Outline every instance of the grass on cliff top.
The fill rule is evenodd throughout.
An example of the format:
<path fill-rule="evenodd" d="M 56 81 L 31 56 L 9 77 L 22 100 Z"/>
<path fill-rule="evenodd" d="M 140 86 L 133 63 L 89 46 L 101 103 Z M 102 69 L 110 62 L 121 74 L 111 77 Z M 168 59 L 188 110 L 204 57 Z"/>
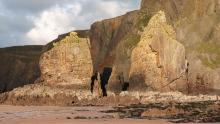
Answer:
<path fill-rule="evenodd" d="M 149 20 L 150 22 L 151 16 L 147 13 L 149 12 L 143 10 L 141 11 L 140 12 L 138 16 L 140 16 L 138 18 L 138 22 L 137 20 L 136 27 L 139 29 L 137 30 L 144 31 L 144 29 L 148 24 Z"/>
<path fill-rule="evenodd" d="M 148 13 L 147 11 L 141 10 L 143 11 L 139 11 L 136 15 L 137 16 L 133 18 L 136 18 L 132 21 L 134 21 L 133 26 L 133 30 L 128 34 L 124 37 L 125 45 L 124 43 L 125 47 L 126 48 L 131 49 L 137 45 L 140 40 L 141 36 L 140 37 L 140 32 L 143 32 L 145 27 L 147 26 L 149 22 L 151 17 Z"/>
<path fill-rule="evenodd" d="M 13 47 L 3 48 L 0 49 L 0 53 L 6 53 L 15 55 L 26 56 L 30 57 L 33 56 L 39 56 L 41 54 L 43 46 L 39 45 L 34 46 L 34 45 L 32 46 L 17 46 Z"/>
<path fill-rule="evenodd" d="M 140 41 L 141 37 L 141 33 L 145 30 L 144 29 L 148 24 L 151 17 L 151 15 L 150 15 L 145 11 L 139 11 L 135 13 L 131 13 L 134 15 L 129 15 L 133 17 L 132 18 L 130 21 L 132 22 L 130 25 L 130 29 L 131 29 L 128 34 L 125 35 L 122 40 L 123 41 L 120 46 L 120 50 L 124 51 L 121 56 L 126 58 L 130 58 L 132 50 Z"/>
<path fill-rule="evenodd" d="M 12 57 L 14 57 L 21 60 L 22 61 L 27 62 L 34 61 L 38 59 L 39 59 L 39 58 L 42 53 L 42 47 L 44 46 L 38 45 L 34 45 L 30 46 L 19 46 L 4 48 L 0 48 L 0 56 L 2 55 L 6 55 Z"/>
<path fill-rule="evenodd" d="M 203 64 L 211 68 L 216 68 L 220 67 L 220 45 L 216 44 L 217 43 L 202 42 L 198 47 L 198 49 L 197 47 L 198 52 L 205 54 L 208 54 L 210 56 L 215 56 L 214 58 L 212 57 L 212 59 L 208 59 L 207 57 L 202 56 L 200 57 L 202 61 Z"/>

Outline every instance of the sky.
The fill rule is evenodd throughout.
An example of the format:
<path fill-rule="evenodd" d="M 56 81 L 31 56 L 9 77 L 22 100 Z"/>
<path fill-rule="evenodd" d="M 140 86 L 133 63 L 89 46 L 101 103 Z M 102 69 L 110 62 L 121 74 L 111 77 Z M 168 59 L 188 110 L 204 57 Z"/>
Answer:
<path fill-rule="evenodd" d="M 110 18 L 124 14 L 129 11 L 139 9 L 140 4 L 140 0 L 0 0 L 0 47 L 4 47 L 22 45 L 42 45 L 46 44 L 56 38 L 60 34 L 75 30 L 89 29 L 91 24 L 97 21 L 104 20 L 102 19 Z"/>

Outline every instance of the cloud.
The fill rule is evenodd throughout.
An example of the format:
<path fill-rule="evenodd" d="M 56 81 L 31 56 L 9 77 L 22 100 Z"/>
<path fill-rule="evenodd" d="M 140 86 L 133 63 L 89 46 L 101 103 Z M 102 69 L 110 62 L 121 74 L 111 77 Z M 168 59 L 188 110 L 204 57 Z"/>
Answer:
<path fill-rule="evenodd" d="M 99 3 L 98 4 L 97 9 L 98 7 L 99 11 L 104 13 L 108 15 L 109 16 L 114 17 L 112 16 L 116 16 L 120 13 L 121 14 L 126 12 L 127 11 L 129 10 L 126 8 L 122 9 L 119 4 L 115 1 L 103 1 Z M 105 7 L 107 6 L 108 8 Z"/>
<path fill-rule="evenodd" d="M 0 3 L 0 39 L 0 47 L 15 45 L 45 44 L 56 38 L 60 34 L 73 30 L 85 29 L 89 29 L 91 24 L 96 21 L 121 15 L 129 11 L 140 8 L 139 7 L 140 0 L 1 0 Z"/>
<path fill-rule="evenodd" d="M 6 8 L 11 11 L 25 13 L 36 13 L 51 7 L 57 4 L 61 4 L 62 2 L 66 2 L 69 0 L 1 0 L 2 5 Z"/>
<path fill-rule="evenodd" d="M 72 24 L 73 21 L 77 16 L 81 9 L 81 6 L 78 4 L 74 4 L 70 5 L 65 5 L 64 7 L 58 6 L 58 5 L 50 9 L 45 11 L 38 17 L 28 17 L 33 20 L 34 26 L 26 35 L 30 40 L 34 44 L 43 44 L 47 43 L 57 37 L 57 35 L 68 32 L 72 30 L 75 30 L 75 28 Z"/>

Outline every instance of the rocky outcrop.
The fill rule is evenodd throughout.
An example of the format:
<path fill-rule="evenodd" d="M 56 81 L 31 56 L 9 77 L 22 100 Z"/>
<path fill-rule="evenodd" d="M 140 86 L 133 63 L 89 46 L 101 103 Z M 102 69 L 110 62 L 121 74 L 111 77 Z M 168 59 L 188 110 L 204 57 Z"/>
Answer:
<path fill-rule="evenodd" d="M 183 44 L 186 49 L 186 56 L 189 62 L 189 79 L 190 87 L 192 92 L 208 92 L 218 90 L 219 78 L 220 74 L 218 70 L 219 70 L 220 66 L 220 50 L 219 52 L 220 45 L 220 41 L 218 37 L 220 36 L 219 28 L 220 10 L 220 4 L 219 0 L 162 0 L 164 1 L 156 0 L 143 0 L 142 3 L 141 8 L 149 12 L 150 13 L 154 13 L 162 9 L 165 13 L 168 21 L 173 27 L 177 35 L 176 36 L 177 40 Z M 199 91 L 195 91 L 196 88 Z"/>
<path fill-rule="evenodd" d="M 76 33 L 72 32 L 61 35 L 58 38 L 44 46 L 25 46 L 5 48 L 0 49 L 0 58 L 5 58 L 0 61 L 1 72 L 0 70 L 0 93 L 8 91 L 13 89 L 19 87 L 29 84 L 36 83 L 42 83 L 49 84 L 54 86 L 59 85 L 81 85 L 89 82 L 92 70 L 92 64 L 90 52 L 90 45 L 88 37 L 90 31 L 86 30 L 77 30 Z"/>
<path fill-rule="evenodd" d="M 93 63 L 94 72 L 97 71 L 101 72 L 105 65 L 106 66 L 110 66 L 110 68 L 113 64 L 114 58 L 115 51 L 114 53 L 115 46 L 117 46 L 118 41 L 119 29 L 120 25 L 122 22 L 123 16 L 122 16 L 106 20 L 99 22 L 94 23 L 91 27 L 90 33 L 91 51 L 91 52 Z M 121 35 L 124 33 L 122 32 L 119 34 Z"/>
<path fill-rule="evenodd" d="M 209 16 L 213 14 L 219 14 L 220 10 L 220 7 L 219 0 L 208 0 L 210 1 L 204 0 L 163 0 L 142 0 L 141 7 L 141 9 L 144 9 L 150 13 L 154 13 L 160 11 L 160 10 L 165 11 L 166 15 L 170 22 L 171 21 L 177 21 L 177 20 L 186 18 L 191 19 L 195 19 L 202 18 L 205 16 Z"/>
<path fill-rule="evenodd" d="M 118 54 L 117 48 L 121 43 L 121 42 L 126 40 L 128 42 L 125 47 L 131 49 L 129 48 L 136 44 L 135 40 L 136 41 L 138 42 L 140 37 L 139 34 L 143 28 L 147 23 L 149 19 L 148 14 L 142 11 L 133 11 L 121 16 L 115 18 L 109 19 L 94 23 L 91 27 L 90 33 L 91 47 L 91 51 L 93 63 L 94 71 L 98 71 L 101 72 L 103 68 L 103 67 L 107 66 L 108 67 L 113 67 L 114 64 L 116 59 L 116 54 Z M 120 60 L 126 61 L 126 57 L 122 57 L 124 58 L 120 58 Z"/>
<path fill-rule="evenodd" d="M 182 90 L 187 87 L 182 86 L 178 87 L 177 85 L 180 85 L 180 83 L 187 82 L 184 78 L 187 67 L 185 67 L 185 49 L 183 45 L 176 41 L 176 35 L 172 27 L 167 24 L 166 18 L 164 12 L 161 11 L 154 15 L 151 19 L 146 28 L 145 28 L 140 41 L 137 45 L 132 52 L 131 57 L 130 81 L 131 87 L 137 90 L 141 88 L 152 90 L 163 91 L 178 90 Z"/>
<path fill-rule="evenodd" d="M 42 48 L 42 46 L 22 46 L 18 47 L 0 48 L 0 58 L 2 58 L 0 62 L 0 93 L 5 92 L 24 85 L 34 83 L 36 79 L 40 77 L 39 60 L 41 54 Z"/>
<path fill-rule="evenodd" d="M 155 90 L 162 90 L 166 88 L 160 88 L 166 85 L 167 89 L 172 90 L 178 90 L 186 87 L 180 86 L 186 79 L 183 79 L 185 74 L 185 50 L 183 45 L 176 41 L 176 36 L 175 32 L 172 27 L 167 25 L 166 21 L 165 16 L 152 19 L 151 24 L 148 23 L 152 15 L 145 10 L 135 11 L 136 12 L 129 13 L 124 17 L 122 22 L 120 26 L 120 30 L 124 30 L 127 32 L 123 35 L 120 33 L 122 37 L 118 40 L 113 51 L 115 53 L 114 58 L 113 68 L 113 72 L 110 80 L 109 89 L 115 91 L 121 91 L 123 85 L 121 81 L 120 83 L 119 76 L 122 77 L 124 82 L 129 82 L 130 84 L 129 90 L 146 90 L 149 88 Z M 147 37 L 144 35 L 152 35 L 149 37 L 153 37 L 153 41 L 149 43 L 145 43 L 141 46 L 148 47 L 148 52 L 145 48 L 138 50 L 134 51 L 139 46 L 137 46 L 140 42 L 142 37 Z M 147 55 L 146 54 L 151 51 L 152 55 L 154 54 L 155 56 L 148 55 L 144 57 L 143 54 Z M 161 20 L 161 18 L 165 20 L 165 21 L 160 22 L 157 20 Z M 131 30 L 126 30 L 129 26 Z M 178 81 L 182 83 L 177 84 Z M 145 58 L 142 61 L 141 58 Z M 170 84 L 174 85 L 176 86 L 171 86 Z M 185 82 L 184 86 L 187 84 Z M 145 34 L 150 33 L 152 34 Z"/>
<path fill-rule="evenodd" d="M 82 31 L 77 33 L 75 32 L 71 32 L 60 36 L 55 40 L 44 47 L 44 51 L 45 51 L 41 57 L 40 62 L 41 77 L 40 80 L 44 83 L 52 85 L 63 85 L 67 86 L 72 85 L 83 85 L 87 84 L 90 80 L 90 76 L 92 75 L 92 64 L 90 52 L 89 46 L 90 48 L 89 39 L 85 37 L 88 36 Z"/>
<path fill-rule="evenodd" d="M 123 16 L 94 23 L 91 28 L 90 34 L 91 44 L 91 52 L 93 60 L 93 64 L 94 70 L 101 72 L 104 66 L 113 67 L 113 72 L 110 81 L 109 88 L 112 90 L 120 91 L 122 87 L 118 78 L 119 76 L 123 77 L 124 81 L 130 83 L 132 90 L 135 86 L 138 90 L 146 86 L 143 82 L 146 82 L 155 86 L 150 88 L 158 90 L 166 84 L 167 84 L 168 89 L 191 92 L 200 92 L 207 93 L 211 90 L 219 90 L 215 87 L 220 83 L 218 81 L 220 76 L 218 69 L 220 64 L 219 61 L 219 30 L 219 0 L 213 0 L 207 1 L 205 0 L 162 0 L 143 0 L 141 6 L 141 10 L 130 12 Z M 155 38 L 150 46 L 151 51 L 155 54 L 159 54 L 156 61 L 158 70 L 157 73 L 151 71 L 142 73 L 143 76 L 138 77 L 138 73 L 136 76 L 130 72 L 132 63 L 131 60 L 131 55 L 133 50 L 140 41 L 144 29 L 151 29 L 147 25 L 150 19 L 160 10 L 164 11 L 167 25 L 165 29 L 161 29 L 169 31 L 161 34 L 160 29 L 154 29 L 160 33 L 154 36 Z M 142 63 L 147 63 L 150 65 L 151 56 L 147 56 L 147 60 L 142 60 Z M 144 69 L 141 65 L 136 65 L 141 68 L 134 70 L 137 72 Z M 144 80 L 146 75 L 153 78 L 148 80 Z M 160 87 L 156 82 L 161 82 Z M 141 54 L 141 50 L 135 55 Z M 168 50 L 162 48 L 168 48 L 172 48 Z M 142 58 L 139 56 L 134 59 Z M 177 42 L 168 42 L 174 40 Z M 189 72 L 185 75 L 186 70 Z M 198 91 L 192 90 L 194 89 L 198 89 Z M 175 48 L 178 51 L 174 51 Z M 187 68 L 187 62 L 189 63 Z M 137 61 L 133 59 L 132 61 Z M 136 81 L 136 83 L 131 83 Z"/>
<path fill-rule="evenodd" d="M 134 47 L 139 41 L 140 39 L 140 35 L 143 30 L 143 29 L 147 24 L 149 20 L 150 16 L 147 15 L 149 14 L 142 11 L 132 11 L 134 12 L 130 12 L 123 16 L 121 16 L 111 19 L 106 20 L 99 22 L 94 23 L 91 27 L 90 33 L 91 45 L 91 52 L 93 60 L 93 65 L 94 71 L 97 71 L 101 73 L 104 67 L 109 67 L 113 68 L 112 77 L 111 75 L 109 87 L 112 90 L 116 90 L 121 91 L 121 87 L 122 87 L 117 77 L 119 76 L 122 71 L 127 78 L 129 73 L 128 69 L 130 68 L 130 59 L 131 51 Z"/>
<path fill-rule="evenodd" d="M 219 101 L 220 97 L 219 95 L 186 95 L 180 92 L 166 92 L 166 93 L 147 91 L 143 92 L 139 91 L 131 91 L 121 92 L 120 94 L 116 94 L 108 91 L 108 97 L 101 98 L 97 95 L 91 94 L 89 90 L 79 87 L 74 89 L 74 91 L 72 87 L 56 87 L 43 84 L 30 84 L 32 85 L 27 85 L 21 88 L 14 89 L 13 91 L 0 94 L 0 104 L 15 105 L 23 105 L 52 106 L 56 105 L 57 106 L 92 106 L 124 106 L 137 104 L 140 105 L 145 105 L 151 103 L 173 103 L 171 102 L 177 103 L 195 102 L 207 101 L 205 102 L 215 101 Z"/>

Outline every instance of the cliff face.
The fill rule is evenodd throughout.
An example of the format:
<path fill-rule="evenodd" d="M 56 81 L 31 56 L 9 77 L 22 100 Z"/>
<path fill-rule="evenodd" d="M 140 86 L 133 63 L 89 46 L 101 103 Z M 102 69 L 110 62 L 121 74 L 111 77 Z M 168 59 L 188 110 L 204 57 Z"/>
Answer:
<path fill-rule="evenodd" d="M 78 36 L 76 32 L 71 32 L 60 36 L 55 40 L 44 47 L 44 51 L 45 51 L 41 57 L 40 61 L 41 79 L 42 82 L 48 84 L 55 86 L 53 85 L 82 85 L 88 83 L 92 74 L 92 64 L 90 52 L 89 47 L 89 40 L 86 36 L 85 32 L 81 31 L 83 32 L 78 32 Z"/>
<path fill-rule="evenodd" d="M 152 90 L 162 91 L 179 90 L 185 88 L 181 86 L 179 87 L 176 85 L 179 85 L 185 81 L 184 78 L 187 67 L 185 67 L 185 49 L 183 45 L 176 41 L 176 34 L 172 27 L 166 23 L 166 18 L 164 12 L 160 11 L 152 17 L 150 21 L 141 36 L 141 40 L 137 45 L 132 52 L 131 57 L 130 81 L 131 87 L 137 90 L 141 88 L 145 90 L 147 89 Z M 181 84 L 184 85 L 186 84 Z"/>
<path fill-rule="evenodd" d="M 0 93 L 8 91 L 13 89 L 19 87 L 29 84 L 36 83 L 42 83 L 49 84 L 54 86 L 59 85 L 67 85 L 76 84 L 76 85 L 80 84 L 81 85 L 89 82 L 92 70 L 92 64 L 90 52 L 89 47 L 90 47 L 89 38 L 88 40 L 89 30 L 78 30 L 78 31 L 67 33 L 59 36 L 58 38 L 44 46 L 22 46 L 6 48 L 0 48 L 0 57 L 5 59 L 0 60 Z"/>
<path fill-rule="evenodd" d="M 23 46 L 19 47 L 1 48 L 0 51 L 0 58 L 2 58 L 0 62 L 0 93 L 3 92 L 5 92 L 13 89 L 14 88 L 28 84 L 34 83 L 36 79 L 40 76 L 39 61 L 40 56 L 41 54 L 42 46 Z"/>
<path fill-rule="evenodd" d="M 109 88 L 112 90 L 121 90 L 121 84 L 119 83 L 117 78 L 119 74 L 123 72 L 125 77 L 128 81 L 129 70 L 130 66 L 130 61 L 131 51 L 139 41 L 140 39 L 140 35 L 143 30 L 143 28 L 147 25 L 149 18 L 148 14 L 143 11 L 134 11 L 126 14 L 126 15 L 94 23 L 91 28 L 90 32 L 91 46 L 91 52 L 93 60 L 93 64 L 94 71 L 102 72 L 103 67 L 107 66 L 113 68 L 112 77 L 111 75 Z"/>
<path fill-rule="evenodd" d="M 191 90 L 196 91 L 192 89 L 198 89 L 198 92 L 207 88 L 210 89 L 219 90 L 219 83 L 220 75 L 219 71 L 220 65 L 220 50 L 219 52 L 220 44 L 220 39 L 219 41 L 220 33 L 219 27 L 220 23 L 220 1 L 218 0 L 158 0 L 143 0 L 141 7 L 144 10 L 148 11 L 150 13 L 154 13 L 162 9 L 165 13 L 169 23 L 172 25 L 176 33 L 177 40 L 183 44 L 186 49 L 186 56 L 189 62 L 189 81 L 191 84 Z"/>
<path fill-rule="evenodd" d="M 185 79 L 184 79 L 186 67 L 185 66 L 185 50 L 184 46 L 179 43 L 176 39 L 176 34 L 172 27 L 167 24 L 165 15 L 152 17 L 155 15 L 150 13 L 146 10 L 142 9 L 142 10 L 130 12 L 123 16 L 99 22 L 93 24 L 90 33 L 92 50 L 91 48 L 92 58 L 96 59 L 94 61 L 94 70 L 101 72 L 104 66 L 110 67 L 114 68 L 111 76 L 109 85 L 109 89 L 115 91 L 121 91 L 122 87 L 119 77 L 122 77 L 125 82 L 129 82 L 130 86 L 129 90 L 148 90 L 146 89 L 164 91 L 163 86 L 168 85 L 166 91 L 174 90 L 178 90 L 178 88 L 185 88 L 183 83 Z M 182 82 L 179 84 L 184 86 L 177 86 L 177 81 Z M 169 83 L 173 83 L 171 87 Z M 149 19 L 151 23 L 149 25 Z M 110 36 L 106 36 L 107 33 Z M 146 37 L 152 37 L 147 39 Z M 99 59 L 100 56 L 103 59 Z"/>
<path fill-rule="evenodd" d="M 117 17 L 115 18 L 102 21 L 94 23 L 91 27 L 90 33 L 91 51 L 91 52 L 93 63 L 94 72 L 97 71 L 101 72 L 104 66 L 109 66 L 111 67 L 113 65 L 115 53 L 114 51 L 121 37 L 126 31 L 122 31 L 121 33 L 120 26 L 121 24 L 124 17 L 125 16 L 120 16 L 122 17 Z"/>
<path fill-rule="evenodd" d="M 180 19 L 184 19 L 185 18 L 195 20 L 193 19 L 204 18 L 204 16 L 209 16 L 214 14 L 218 15 L 220 11 L 220 7 L 219 0 L 208 0 L 210 1 L 204 0 L 163 0 L 142 0 L 141 7 L 141 9 L 145 9 L 146 10 L 150 13 L 154 13 L 160 11 L 160 10 L 165 11 L 166 15 L 168 18 L 170 22 L 176 21 Z"/>
<path fill-rule="evenodd" d="M 103 67 L 111 67 L 113 70 L 109 83 L 109 89 L 115 91 L 121 91 L 122 85 L 119 77 L 130 84 L 129 90 L 139 91 L 144 90 L 169 91 L 179 91 L 193 93 L 208 93 L 220 90 L 220 0 L 142 0 L 141 6 L 140 10 L 130 12 L 122 16 L 97 22 L 92 25 L 90 30 L 86 31 L 77 31 L 61 35 L 55 40 L 43 47 L 43 52 L 42 56 L 39 49 L 33 59 L 25 59 L 31 56 L 27 55 L 23 61 L 23 55 L 11 54 L 10 50 L 1 52 L 1 56 L 7 58 L 0 62 L 3 69 L 0 73 L 1 79 L 4 85 L 0 85 L 4 91 L 15 84 L 26 84 L 26 82 L 34 82 L 37 77 L 41 74 L 40 78 L 35 82 L 40 82 L 53 85 L 87 85 L 93 72 L 98 72 L 102 73 Z"/>
<path fill-rule="evenodd" d="M 168 0 L 143 0 L 141 6 L 141 10 L 135 11 L 119 17 L 98 22 L 93 24 L 90 33 L 92 51 L 92 56 L 94 63 L 94 69 L 101 71 L 104 66 L 109 66 L 113 68 L 113 73 L 110 80 L 109 88 L 115 90 L 121 90 L 121 85 L 118 77 L 122 75 L 125 81 L 131 83 L 130 89 L 139 89 L 143 87 L 144 82 L 153 89 L 157 90 L 162 89 L 160 87 L 166 84 L 169 90 L 178 90 L 188 92 L 207 92 L 219 89 L 219 61 L 220 49 L 219 42 L 219 16 L 220 4 L 218 0 Z M 168 26 L 160 25 L 163 29 L 157 28 L 151 28 L 148 22 L 159 11 L 163 11 L 165 14 L 166 22 Z M 138 43 L 145 40 L 152 43 L 144 43 L 148 45 L 156 55 L 154 57 L 146 55 L 142 61 L 142 56 L 136 57 L 141 53 L 146 54 L 148 51 L 144 48 L 135 48 L 140 46 Z M 150 38 L 143 40 L 144 35 L 152 35 L 151 41 Z M 141 62 L 141 63 L 134 65 L 135 60 Z M 146 67 L 153 68 L 153 70 L 145 69 Z M 136 76 L 133 71 L 137 72 L 140 71 Z M 151 30 L 151 34 L 145 30 Z M 144 65 L 143 63 L 148 63 L 148 66 Z M 137 83 L 132 83 L 134 79 Z M 156 63 L 150 62 L 155 60 Z M 185 71 L 189 71 L 186 75 Z M 158 71 L 155 70 L 157 66 Z M 139 77 L 140 72 L 142 76 Z M 192 89 L 199 89 L 197 91 Z M 187 61 L 189 64 L 187 67 Z M 142 82 L 139 85 L 138 82 Z"/>

